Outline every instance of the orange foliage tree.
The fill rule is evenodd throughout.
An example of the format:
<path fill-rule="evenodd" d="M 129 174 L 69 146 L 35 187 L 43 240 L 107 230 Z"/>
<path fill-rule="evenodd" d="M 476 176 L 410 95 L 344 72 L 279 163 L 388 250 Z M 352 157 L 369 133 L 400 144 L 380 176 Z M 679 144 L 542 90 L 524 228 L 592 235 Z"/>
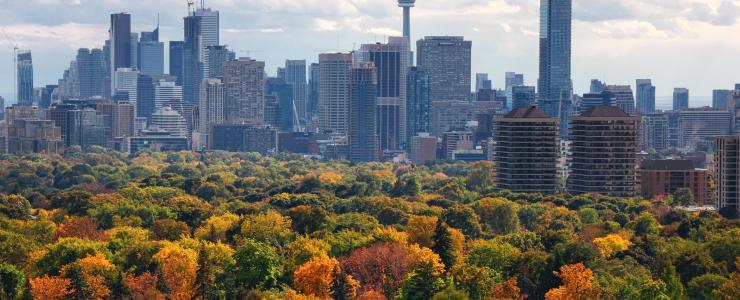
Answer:
<path fill-rule="evenodd" d="M 339 270 L 339 262 L 335 259 L 324 257 L 315 257 L 298 268 L 294 273 L 293 279 L 294 281 L 294 288 L 306 295 L 312 295 L 323 299 L 327 299 L 331 298 L 332 290 L 332 285 L 335 276 Z"/>
<path fill-rule="evenodd" d="M 522 295 L 515 278 L 511 278 L 505 282 L 498 284 L 494 285 L 491 289 L 490 296 L 485 299 L 489 300 L 523 300 L 527 298 L 523 295 Z"/>
<path fill-rule="evenodd" d="M 158 290 L 156 286 L 158 281 L 158 276 L 147 272 L 139 276 L 131 274 L 126 275 L 125 280 L 126 285 L 131 295 L 130 295 L 132 300 L 148 300 L 152 299 L 157 300 L 161 300 L 166 299 L 165 295 Z"/>
<path fill-rule="evenodd" d="M 34 299 L 39 300 L 57 300 L 66 299 L 73 291 L 70 287 L 71 283 L 70 279 L 63 278 L 55 276 L 49 276 L 45 275 L 45 276 L 29 280 L 31 288 L 31 293 Z"/>
<path fill-rule="evenodd" d="M 101 231 L 98 228 L 97 224 L 89 217 L 71 217 L 64 221 L 57 229 L 53 235 L 57 238 L 66 238 L 70 237 L 100 241 L 107 239 L 106 235 Z"/>
<path fill-rule="evenodd" d="M 560 287 L 552 289 L 545 294 L 545 300 L 549 300 L 598 299 L 599 294 L 598 287 L 593 284 L 594 276 L 592 271 L 584 266 L 582 262 L 577 264 L 567 265 L 560 268 L 560 272 L 556 274 L 561 278 L 563 283 Z"/>
<path fill-rule="evenodd" d="M 405 246 L 399 243 L 384 243 L 354 250 L 351 254 L 342 261 L 341 266 L 344 271 L 351 275 L 361 283 L 361 293 L 371 290 L 382 292 L 387 297 L 392 297 L 401 286 L 406 275 L 409 264 L 408 252 Z"/>
<path fill-rule="evenodd" d="M 183 248 L 174 244 L 165 246 L 153 257 L 160 263 L 160 272 L 165 283 L 170 290 L 171 299 L 191 299 L 195 290 L 195 281 L 197 269 L 197 253 L 192 250 Z"/>

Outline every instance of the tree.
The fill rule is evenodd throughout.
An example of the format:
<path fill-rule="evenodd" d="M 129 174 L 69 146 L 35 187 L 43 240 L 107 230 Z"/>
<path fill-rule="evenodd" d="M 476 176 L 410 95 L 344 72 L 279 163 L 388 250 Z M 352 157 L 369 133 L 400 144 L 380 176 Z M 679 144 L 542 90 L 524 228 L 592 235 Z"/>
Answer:
<path fill-rule="evenodd" d="M 481 192 L 481 193 L 493 190 L 495 183 L 495 170 L 493 162 L 489 161 L 481 161 L 472 164 L 468 166 L 469 173 L 466 181 L 467 183 L 467 188 L 472 191 Z"/>
<path fill-rule="evenodd" d="M 592 241 L 598 248 L 601 255 L 606 258 L 609 258 L 615 254 L 626 250 L 630 247 L 632 243 L 619 235 L 615 234 L 610 234 L 605 237 L 601 238 L 597 238 Z"/>
<path fill-rule="evenodd" d="M 408 269 L 409 263 L 408 253 L 404 245 L 397 243 L 380 243 L 372 246 L 356 249 L 348 256 L 341 261 L 341 269 L 361 283 L 361 292 L 365 292 L 371 290 L 377 291 L 383 294 L 388 298 L 392 298 L 403 283 Z"/>
<path fill-rule="evenodd" d="M 585 267 L 582 263 L 572 265 L 568 265 L 561 267 L 560 271 L 557 275 L 561 278 L 563 285 L 547 292 L 545 296 L 545 300 L 559 300 L 582 299 L 599 299 L 599 292 L 598 287 L 593 284 L 593 272 L 589 269 Z"/>
<path fill-rule="evenodd" d="M 483 223 L 487 225 L 490 229 L 499 234 L 506 234 L 516 232 L 519 226 L 519 218 L 517 214 L 517 208 L 514 203 L 506 200 L 486 198 L 479 201 L 475 206 L 475 210 L 480 217 Z"/>
<path fill-rule="evenodd" d="M 31 206 L 29 202 L 25 197 L 18 195 L 0 195 L 0 214 L 12 219 L 18 219 L 25 220 L 31 217 L 30 209 L 31 211 Z"/>
<path fill-rule="evenodd" d="M 91 209 L 93 204 L 92 202 L 93 194 L 89 192 L 81 190 L 70 190 L 61 192 L 55 195 L 51 199 L 51 203 L 53 207 L 58 208 L 63 208 L 67 210 L 70 214 L 77 215 L 84 215 L 90 207 Z"/>
<path fill-rule="evenodd" d="M 434 234 L 438 218 L 430 216 L 413 216 L 409 218 L 408 223 L 406 227 L 406 233 L 408 234 L 410 243 L 414 243 L 424 247 L 431 248 L 434 242 Z"/>
<path fill-rule="evenodd" d="M 678 206 L 683 206 L 685 207 L 690 206 L 696 204 L 693 193 L 690 188 L 681 188 L 677 190 L 676 190 L 673 195 L 673 200 L 672 204 Z"/>
<path fill-rule="evenodd" d="M 170 219 L 161 219 L 163 220 L 158 220 L 153 223 L 151 228 L 152 236 L 153 240 L 162 240 L 175 241 L 179 240 L 184 237 L 190 237 L 190 229 L 187 224 L 187 223 Z"/>
<path fill-rule="evenodd" d="M 197 253 L 191 249 L 186 249 L 174 244 L 170 244 L 161 249 L 154 257 L 159 264 L 159 271 L 165 284 L 169 290 L 170 295 L 174 299 L 191 299 L 194 294 L 195 283 L 197 268 Z"/>
<path fill-rule="evenodd" d="M 11 300 L 20 299 L 25 289 L 26 279 L 25 275 L 14 267 L 10 265 L 4 264 L 0 264 L 0 299 L 6 299 Z"/>
<path fill-rule="evenodd" d="M 517 284 L 517 281 L 514 277 L 504 282 L 495 285 L 491 288 L 490 295 L 486 300 L 523 300 L 526 298 L 524 294 L 523 296 Z"/>
<path fill-rule="evenodd" d="M 325 227 L 329 220 L 329 215 L 325 210 L 319 207 L 299 206 L 289 210 L 289 215 L 292 222 L 293 230 L 301 234 L 309 234 L 319 230 Z"/>
<path fill-rule="evenodd" d="M 259 288 L 264 289 L 269 289 L 278 286 L 278 282 L 283 273 L 282 266 L 282 259 L 269 245 L 252 240 L 246 240 L 242 246 L 234 253 L 235 263 L 228 272 L 233 277 L 235 288 L 234 292 L 240 295 L 244 295 L 251 290 Z"/>
<path fill-rule="evenodd" d="M 207 300 L 216 298 L 216 279 L 211 261 L 208 256 L 208 251 L 204 242 L 202 243 L 198 253 L 197 263 L 198 267 L 195 279 L 195 293 L 194 295 L 196 299 Z"/>
<path fill-rule="evenodd" d="M 644 213 L 636 218 L 632 227 L 635 232 L 635 234 L 640 235 L 657 234 L 660 230 L 660 225 L 651 214 Z"/>
<path fill-rule="evenodd" d="M 332 259 L 327 257 L 316 257 L 301 266 L 294 272 L 293 279 L 293 288 L 304 294 L 315 296 L 321 299 L 326 299 L 332 297 L 332 289 L 335 277 L 339 272 L 339 263 L 336 259 Z"/>
<path fill-rule="evenodd" d="M 728 279 L 722 276 L 715 274 L 705 274 L 694 278 L 689 282 L 688 287 L 688 296 L 692 299 L 719 299 L 718 294 L 720 288 L 728 282 Z"/>
<path fill-rule="evenodd" d="M 148 300 L 152 299 L 157 300 L 162 300 L 166 299 L 166 295 L 157 289 L 157 284 L 159 280 L 158 275 L 147 272 L 137 276 L 130 274 L 125 275 L 125 284 L 129 291 L 132 300 Z"/>
<path fill-rule="evenodd" d="M 470 207 L 461 205 L 456 205 L 445 210 L 442 215 L 442 218 L 448 226 L 461 230 L 467 237 L 476 237 L 480 235 L 481 231 L 481 226 L 479 222 L 480 218 L 478 216 Z"/>
<path fill-rule="evenodd" d="M 442 290 L 444 287 L 444 282 L 441 278 L 441 274 L 439 274 L 431 264 L 424 264 L 409 274 L 404 283 L 401 293 L 403 295 L 403 299 L 412 300 L 422 300 L 429 299 L 438 291 Z"/>
<path fill-rule="evenodd" d="M 244 221 L 241 226 L 241 233 L 244 238 L 252 239 L 261 242 L 269 244 L 276 247 L 285 245 L 293 234 L 291 230 L 291 220 L 274 210 L 270 210 L 265 213 L 251 216 Z"/>
<path fill-rule="evenodd" d="M 292 273 L 296 269 L 313 258 L 317 257 L 328 256 L 331 246 L 325 241 L 317 239 L 312 239 L 306 236 L 301 236 L 287 246 L 287 254 L 286 271 Z"/>
<path fill-rule="evenodd" d="M 549 287 L 553 286 L 553 269 L 551 265 L 551 256 L 546 252 L 538 250 L 530 250 L 522 254 L 519 260 L 516 268 L 517 280 L 524 293 L 535 299 L 542 299 Z"/>
<path fill-rule="evenodd" d="M 515 247 L 507 243 L 501 243 L 495 240 L 477 240 L 470 244 L 466 262 L 472 265 L 488 268 L 499 273 L 506 273 L 516 261 L 520 255 L 520 251 Z"/>
<path fill-rule="evenodd" d="M 30 280 L 31 292 L 34 299 L 41 300 L 60 300 L 67 299 L 74 291 L 70 289 L 71 283 L 70 279 L 53 276 L 43 275 L 45 276 L 36 278 Z"/>
<path fill-rule="evenodd" d="M 472 265 L 465 263 L 458 264 L 452 269 L 451 273 L 457 288 L 466 292 L 470 299 L 475 300 L 484 299 L 489 293 L 491 287 L 498 278 L 500 273 L 495 272 L 489 268 Z"/>
<path fill-rule="evenodd" d="M 434 239 L 434 244 L 432 250 L 437 254 L 438 254 L 446 268 L 448 270 L 452 268 L 456 261 L 456 256 L 454 247 L 452 237 L 448 229 L 446 224 L 440 219 L 437 223 L 435 230 Z"/>
<path fill-rule="evenodd" d="M 97 225 L 91 218 L 84 216 L 86 217 L 71 217 L 65 220 L 57 229 L 54 235 L 58 238 L 65 238 L 72 237 L 76 238 L 101 241 L 107 238 L 103 232 L 99 230 Z"/>

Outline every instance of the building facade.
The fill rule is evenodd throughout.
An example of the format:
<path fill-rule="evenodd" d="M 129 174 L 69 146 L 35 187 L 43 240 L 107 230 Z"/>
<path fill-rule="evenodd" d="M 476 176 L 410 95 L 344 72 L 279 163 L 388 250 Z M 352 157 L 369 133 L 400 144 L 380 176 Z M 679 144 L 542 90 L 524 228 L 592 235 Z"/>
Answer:
<path fill-rule="evenodd" d="M 408 122 L 407 129 L 407 137 L 414 137 L 421 133 L 432 133 L 431 114 L 431 90 L 429 74 L 421 68 L 415 67 L 411 67 L 408 74 L 407 101 L 407 118 Z"/>
<path fill-rule="evenodd" d="M 689 108 L 689 90 L 685 88 L 675 88 L 673 94 L 673 110 L 676 111 Z"/>
<path fill-rule="evenodd" d="M 633 92 L 631 86 L 627 85 L 609 85 L 606 87 L 606 91 L 611 93 L 615 99 L 615 106 L 616 106 L 629 115 L 634 116 L 636 112 L 635 109 L 635 101 Z"/>
<path fill-rule="evenodd" d="M 642 162 L 640 171 L 641 187 L 641 196 L 647 199 L 653 199 L 657 196 L 667 196 L 672 195 L 680 189 L 686 188 L 691 191 L 697 205 L 706 205 L 710 191 L 709 180 L 710 182 L 710 174 L 708 170 L 694 168 L 693 162 L 689 160 L 649 160 Z"/>
<path fill-rule="evenodd" d="M 567 137 L 570 118 L 573 108 L 573 85 L 571 77 L 571 48 L 572 12 L 572 0 L 542 0 L 540 7 L 540 47 L 538 87 L 539 97 L 539 106 L 550 116 L 560 118 L 561 137 Z"/>
<path fill-rule="evenodd" d="M 33 79 L 34 75 L 33 68 L 33 63 L 31 51 L 19 51 L 17 54 L 17 96 L 17 103 L 23 105 L 33 105 L 33 95 L 34 83 Z"/>
<path fill-rule="evenodd" d="M 434 101 L 467 101 L 469 97 L 471 89 L 471 57 L 472 41 L 466 41 L 460 36 L 429 36 L 417 41 L 417 65 L 427 71 L 429 74 L 431 85 L 430 98 Z"/>
<path fill-rule="evenodd" d="M 655 112 L 656 108 L 656 87 L 652 85 L 651 79 L 637 79 L 636 84 L 636 91 L 637 111 L 641 114 L 647 114 Z"/>
<path fill-rule="evenodd" d="M 349 150 L 348 157 L 351 162 L 367 162 L 378 161 L 380 157 L 380 143 L 377 128 L 378 114 L 378 73 L 373 62 L 366 62 L 353 67 L 351 71 L 349 119 L 349 129 L 348 142 Z M 400 57 L 405 59 L 405 55 Z"/>
<path fill-rule="evenodd" d="M 350 72 L 353 62 L 352 54 L 346 53 L 337 53 L 333 54 L 321 54 L 319 57 L 319 128 L 321 132 L 329 132 L 342 135 L 347 135 L 349 128 L 349 122 L 348 118 L 349 110 Z"/>
<path fill-rule="evenodd" d="M 717 208 L 724 214 L 728 214 L 736 216 L 740 216 L 740 136 L 724 136 L 716 138 L 716 144 L 715 163 L 716 167 L 715 174 L 715 181 L 717 192 Z"/>
<path fill-rule="evenodd" d="M 266 63 L 248 58 L 238 58 L 240 59 L 227 62 L 224 68 L 224 83 L 226 103 L 227 121 L 233 124 L 239 124 L 247 122 L 263 122 L 264 118 L 265 104 L 264 99 L 265 73 L 264 68 Z"/>

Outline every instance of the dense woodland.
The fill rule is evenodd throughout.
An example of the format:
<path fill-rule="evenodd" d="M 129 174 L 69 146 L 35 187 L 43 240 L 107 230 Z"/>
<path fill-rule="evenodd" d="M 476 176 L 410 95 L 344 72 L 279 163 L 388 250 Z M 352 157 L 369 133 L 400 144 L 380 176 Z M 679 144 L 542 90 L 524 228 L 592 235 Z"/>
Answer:
<path fill-rule="evenodd" d="M 72 148 L 62 156 L 1 156 L 0 173 L 0 299 L 526 299 L 739 299 L 740 291 L 740 223 L 711 212 L 692 214 L 679 210 L 671 196 L 648 200 L 608 198 L 596 195 L 551 196 L 493 191 L 495 165 L 489 162 L 472 163 L 441 162 L 423 167 L 377 163 L 354 165 L 341 162 L 327 162 L 290 155 L 267 157 L 246 153 L 141 153 L 135 156 L 96 148 L 85 152 Z"/>

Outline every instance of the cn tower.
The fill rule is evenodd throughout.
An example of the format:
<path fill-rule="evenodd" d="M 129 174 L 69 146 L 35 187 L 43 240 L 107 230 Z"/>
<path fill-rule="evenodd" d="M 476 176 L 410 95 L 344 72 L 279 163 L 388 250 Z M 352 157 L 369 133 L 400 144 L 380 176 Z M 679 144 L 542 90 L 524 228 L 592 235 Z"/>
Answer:
<path fill-rule="evenodd" d="M 410 38 L 410 11 L 411 7 L 414 7 L 415 5 L 416 0 L 398 0 L 398 6 L 403 8 L 403 36 L 409 38 Z"/>

